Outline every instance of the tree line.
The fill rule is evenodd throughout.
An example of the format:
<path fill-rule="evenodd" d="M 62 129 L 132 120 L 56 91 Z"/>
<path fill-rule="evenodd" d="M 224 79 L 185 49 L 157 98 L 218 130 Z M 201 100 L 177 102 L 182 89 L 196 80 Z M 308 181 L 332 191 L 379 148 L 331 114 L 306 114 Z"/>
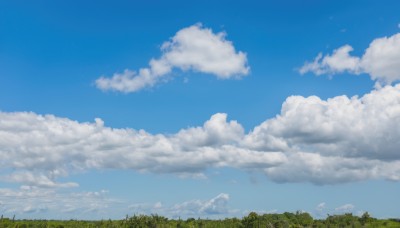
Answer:
<path fill-rule="evenodd" d="M 180 219 L 170 219 L 156 214 L 150 215 L 138 215 L 128 216 L 124 219 L 118 220 L 101 220 L 97 221 L 75 220 L 19 220 L 1 217 L 0 222 L 0 228 L 82 228 L 160 228 L 303 228 L 307 227 L 314 228 L 324 227 L 333 228 L 358 228 L 381 227 L 396 228 L 400 228 L 400 219 L 377 219 L 372 217 L 366 212 L 360 216 L 356 216 L 351 213 L 347 213 L 339 215 L 329 215 L 324 219 L 315 219 L 308 213 L 299 211 L 294 213 L 288 212 L 280 214 L 259 214 L 252 212 L 242 218 L 228 218 L 216 220 L 196 218 L 189 218 L 184 220 Z"/>

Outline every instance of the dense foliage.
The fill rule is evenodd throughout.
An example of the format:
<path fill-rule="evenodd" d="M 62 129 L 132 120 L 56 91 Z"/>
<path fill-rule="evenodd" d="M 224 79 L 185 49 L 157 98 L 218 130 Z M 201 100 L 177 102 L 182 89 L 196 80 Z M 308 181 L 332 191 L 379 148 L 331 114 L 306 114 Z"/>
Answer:
<path fill-rule="evenodd" d="M 221 220 L 197 219 L 191 218 L 184 220 L 169 219 L 165 217 L 157 215 L 135 215 L 122 220 L 81 221 L 77 220 L 60 221 L 56 220 L 19 220 L 4 218 L 0 218 L 0 228 L 12 227 L 15 228 L 26 228 L 30 227 L 39 228 L 78 228 L 82 227 L 87 228 L 115 228 L 119 227 L 128 228 L 176 228 L 225 228 L 223 227 L 232 228 L 238 227 L 249 228 L 277 228 L 326 227 L 334 228 L 355 227 L 385 227 L 400 228 L 400 219 L 384 219 L 386 220 L 372 218 L 368 213 L 364 213 L 361 217 L 352 215 L 350 212 L 342 215 L 328 215 L 326 219 L 320 220 L 313 219 L 308 213 L 300 212 L 292 213 L 286 212 L 282 214 L 268 214 L 258 215 L 255 211 L 246 216 L 241 219 L 235 218 L 228 218 Z"/>

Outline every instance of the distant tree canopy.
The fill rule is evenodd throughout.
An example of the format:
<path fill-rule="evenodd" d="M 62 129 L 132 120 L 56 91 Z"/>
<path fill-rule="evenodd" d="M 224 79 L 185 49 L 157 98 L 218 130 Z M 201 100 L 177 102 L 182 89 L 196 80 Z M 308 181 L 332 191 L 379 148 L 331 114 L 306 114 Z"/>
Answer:
<path fill-rule="evenodd" d="M 242 218 L 229 218 L 217 220 L 189 218 L 185 220 L 178 219 L 170 219 L 156 214 L 148 215 L 139 215 L 127 216 L 122 220 L 81 221 L 77 220 L 18 220 L 0 217 L 0 228 L 64 228 L 117 228 L 121 227 L 126 228 L 214 228 L 291 228 L 300 228 L 304 227 L 317 228 L 321 227 L 338 228 L 344 228 L 348 227 L 355 228 L 383 227 L 394 228 L 400 228 L 400 219 L 378 219 L 371 217 L 367 211 L 359 217 L 349 213 L 338 215 L 328 215 L 326 219 L 314 219 L 309 213 L 298 211 L 294 213 L 288 212 L 281 214 L 276 213 L 272 214 L 264 214 L 260 215 L 255 212 L 251 212 Z"/>

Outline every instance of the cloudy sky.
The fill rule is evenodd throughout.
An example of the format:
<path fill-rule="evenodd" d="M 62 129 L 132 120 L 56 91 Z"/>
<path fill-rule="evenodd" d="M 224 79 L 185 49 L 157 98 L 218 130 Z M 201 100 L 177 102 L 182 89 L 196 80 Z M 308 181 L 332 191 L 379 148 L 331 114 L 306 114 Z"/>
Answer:
<path fill-rule="evenodd" d="M 0 7 L 0 214 L 19 218 L 94 219 L 122 218 L 126 215 L 156 213 L 169 217 L 240 217 L 252 211 L 266 213 L 304 210 L 316 217 L 347 212 L 357 214 L 367 211 L 376 217 L 399 217 L 400 165 L 400 3 L 396 1 L 310 1 L 191 1 L 65 1 L 2 1 Z"/>

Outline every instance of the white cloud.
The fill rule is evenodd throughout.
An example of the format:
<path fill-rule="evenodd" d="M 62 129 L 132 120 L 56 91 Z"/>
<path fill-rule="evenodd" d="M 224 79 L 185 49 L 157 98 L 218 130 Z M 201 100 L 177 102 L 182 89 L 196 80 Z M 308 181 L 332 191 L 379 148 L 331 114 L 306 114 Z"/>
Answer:
<path fill-rule="evenodd" d="M 367 49 L 364 54 L 362 60 L 361 66 L 366 73 L 370 74 L 372 79 L 377 80 L 383 83 L 391 83 L 400 79 L 400 32 L 390 37 L 385 37 L 374 40 Z"/>
<path fill-rule="evenodd" d="M 26 218 L 67 219 L 107 219 L 111 218 L 115 219 L 119 219 L 127 213 L 129 216 L 143 214 L 148 215 L 157 214 L 171 218 L 184 218 L 195 217 L 220 218 L 237 214 L 238 210 L 231 209 L 229 206 L 229 195 L 225 193 L 221 193 L 210 199 L 201 200 L 199 199 L 194 199 L 170 205 L 159 202 L 151 203 L 131 203 L 125 200 L 110 198 L 108 191 L 104 190 L 96 191 L 87 191 L 71 192 L 59 191 L 55 189 L 42 188 L 25 186 L 18 189 L 0 188 L 0 212 L 6 217 L 13 217 L 14 214 L 18 218 Z"/>
<path fill-rule="evenodd" d="M 376 89 L 361 97 L 338 96 L 325 100 L 315 96 L 308 97 L 290 96 L 284 103 L 280 114 L 263 122 L 247 134 L 237 121 L 227 119 L 227 115 L 223 113 L 215 114 L 201 126 L 183 129 L 174 134 L 151 134 L 142 130 L 109 128 L 105 126 L 103 121 L 97 118 L 93 123 L 83 123 L 50 115 L 41 115 L 25 112 L 0 112 L 0 180 L 19 183 L 23 186 L 20 190 L 0 189 L 0 210 L 9 214 L 16 212 L 37 214 L 59 210 L 61 203 L 66 212 L 91 213 L 97 211 L 104 211 L 115 202 L 105 197 L 106 192 L 67 193 L 53 188 L 79 186 L 72 182 L 58 182 L 61 178 L 77 172 L 93 169 L 131 169 L 139 172 L 168 173 L 183 177 L 206 178 L 204 171 L 210 168 L 229 167 L 254 172 L 263 173 L 272 180 L 278 182 L 310 182 L 316 184 L 332 184 L 373 179 L 384 179 L 400 181 L 400 141 L 400 84 Z M 218 215 L 234 213 L 226 206 L 229 199 L 228 194 L 221 194 L 210 200 L 193 200 L 167 207 L 161 203 L 131 205 L 132 212 L 152 212 L 171 215 Z M 352 210 L 349 205 L 344 206 L 335 211 Z M 323 209 L 324 204 L 320 204 L 317 208 Z M 82 203 L 81 198 L 90 200 Z"/>
<path fill-rule="evenodd" d="M 210 120 L 206 121 L 203 127 L 197 127 L 186 129 L 179 131 L 177 135 L 177 139 L 182 146 L 188 149 L 190 149 L 189 147 L 209 146 L 218 145 L 230 144 L 238 142 L 244 135 L 244 129 L 237 121 L 233 121 L 227 122 L 227 114 L 223 113 L 217 113 L 210 118 Z"/>
<path fill-rule="evenodd" d="M 350 45 L 346 45 L 336 50 L 335 49 L 332 55 L 327 55 L 323 57 L 321 53 L 317 56 L 313 62 L 305 64 L 300 70 L 300 73 L 303 74 L 310 71 L 315 73 L 316 75 L 341 73 L 345 71 L 348 71 L 352 73 L 357 73 L 359 70 L 360 59 L 357 57 L 352 57 L 349 53 L 354 50 Z"/>
<path fill-rule="evenodd" d="M 318 217 L 316 218 L 321 218 L 326 216 L 327 212 L 326 202 L 322 202 L 320 203 L 316 206 L 314 216 Z"/>
<path fill-rule="evenodd" d="M 332 55 L 328 55 L 324 56 L 320 53 L 313 62 L 306 62 L 299 70 L 301 74 L 312 72 L 317 75 L 326 74 L 334 74 L 346 72 L 354 74 L 366 73 L 370 75 L 371 79 L 375 80 L 380 84 L 390 84 L 400 80 L 400 32 L 390 37 L 384 37 L 373 40 L 365 51 L 362 57 L 351 56 L 350 53 L 354 49 L 349 45 L 345 45 L 335 50 Z"/>
<path fill-rule="evenodd" d="M 110 90 L 118 91 L 127 93 L 131 92 L 135 92 L 147 87 L 151 87 L 155 85 L 155 84 L 159 82 L 159 78 L 152 75 L 149 69 L 145 68 L 144 69 L 140 69 L 138 74 L 134 71 L 126 69 L 123 73 L 116 73 L 110 78 L 105 77 L 101 77 L 96 80 L 96 86 L 103 91 Z"/>
<path fill-rule="evenodd" d="M 202 200 L 196 199 L 187 201 L 169 206 L 170 205 L 165 205 L 160 202 L 154 204 L 150 203 L 139 203 L 133 204 L 129 206 L 129 210 L 134 214 L 160 214 L 164 216 L 175 218 L 183 218 L 204 216 L 209 218 L 213 217 L 217 218 L 220 215 L 228 215 L 235 211 L 228 207 L 229 199 L 229 195 L 225 193 L 221 193 L 214 198 L 207 200 Z"/>
<path fill-rule="evenodd" d="M 87 216 L 106 216 L 106 210 L 108 207 L 117 203 L 115 200 L 108 198 L 107 191 L 103 190 L 96 192 L 69 192 L 69 193 L 57 191 L 50 189 L 37 188 L 37 187 L 22 186 L 20 189 L 16 189 L 0 188 L 0 211 L 7 217 L 15 215 L 20 218 L 28 218 L 31 213 L 33 218 L 38 218 L 39 215 L 48 218 L 49 214 L 55 217 L 52 218 L 67 219 L 76 218 L 77 215 L 84 217 Z"/>
<path fill-rule="evenodd" d="M 290 96 L 284 103 L 280 114 L 256 126 L 251 132 L 247 133 L 237 121 L 227 119 L 227 114 L 219 113 L 214 115 L 200 127 L 193 127 L 181 130 L 175 134 L 150 134 L 143 130 L 109 128 L 105 126 L 102 120 L 96 119 L 94 123 L 82 123 L 50 115 L 38 115 L 34 113 L 19 112 L 13 113 L 0 112 L 0 163 L 2 180 L 20 183 L 24 185 L 46 187 L 75 187 L 77 183 L 58 183 L 59 179 L 73 173 L 91 169 L 129 169 L 141 172 L 164 173 L 174 174 L 180 177 L 206 178 L 204 171 L 210 168 L 229 167 L 249 171 L 263 173 L 276 182 L 311 182 L 317 184 L 331 184 L 372 179 L 400 180 L 400 140 L 400 84 L 376 89 L 361 97 L 338 96 L 325 100 L 315 96 L 308 97 Z"/>
<path fill-rule="evenodd" d="M 206 202 L 202 203 L 201 207 L 199 211 L 206 214 L 223 214 L 228 212 L 227 208 L 227 204 L 229 200 L 229 195 L 224 193 L 222 193 L 217 196 Z"/>
<path fill-rule="evenodd" d="M 229 194 L 222 193 L 217 196 L 209 200 L 201 201 L 203 200 L 194 200 L 188 201 L 178 204 L 176 204 L 167 210 L 167 214 L 171 214 L 174 218 L 182 215 L 191 216 L 205 215 L 209 216 L 221 214 L 228 214 L 229 210 L 227 206 L 229 199 Z"/>
<path fill-rule="evenodd" d="M 59 187 L 57 188 L 70 187 L 76 187 L 80 186 L 76 183 L 71 182 L 63 183 L 57 183 L 52 179 L 56 178 L 50 174 L 49 176 L 42 174 L 35 175 L 31 172 L 24 171 L 26 172 L 17 172 L 13 173 L 10 175 L 5 177 L 5 180 L 11 182 L 24 183 L 28 185 L 32 185 L 40 187 L 50 188 Z"/>
<path fill-rule="evenodd" d="M 236 51 L 231 41 L 225 39 L 226 34 L 222 32 L 214 34 L 211 29 L 203 28 L 200 23 L 180 30 L 168 41 L 164 42 L 161 47 L 162 55 L 159 59 L 151 59 L 149 63 L 149 67 L 140 69 L 138 73 L 131 70 L 126 70 L 122 73 L 116 73 L 110 78 L 103 76 L 96 80 L 96 86 L 102 90 L 113 90 L 127 93 L 139 91 L 139 90 L 152 87 L 158 83 L 169 79 L 165 77 L 175 68 L 185 71 L 190 70 L 214 75 L 220 79 L 238 78 L 249 73 L 246 54 L 240 51 Z"/>
<path fill-rule="evenodd" d="M 243 129 L 236 121 L 226 121 L 226 114 L 214 114 L 210 120 L 205 122 L 204 126 L 185 129 L 173 135 L 149 134 L 143 130 L 123 129 L 114 129 L 106 127 L 100 119 L 96 119 L 95 123 L 80 123 L 64 118 L 60 118 L 50 115 L 43 116 L 32 113 L 0 113 L 0 155 L 3 159 L 0 162 L 2 169 L 9 174 L 4 179 L 29 185 L 44 186 L 49 187 L 74 186 L 74 183 L 57 183 L 56 180 L 73 172 L 90 169 L 103 169 L 107 168 L 124 169 L 132 169 L 140 172 L 173 173 L 182 176 L 191 176 L 204 177 L 203 171 L 208 168 L 225 166 L 248 169 L 257 168 L 259 169 L 277 165 L 285 161 L 286 157 L 283 153 L 275 152 L 260 152 L 236 146 L 244 136 Z"/>
<path fill-rule="evenodd" d="M 306 97 L 298 96 L 291 96 L 283 103 L 281 114 L 274 118 L 266 121 L 257 127 L 245 137 L 245 142 L 248 147 L 260 150 L 294 150 L 308 152 L 325 156 L 339 156 L 343 158 L 359 158 L 385 160 L 400 160 L 400 154 L 397 149 L 400 145 L 400 130 L 400 84 L 374 90 L 362 97 L 337 96 L 326 100 L 322 100 L 315 96 Z"/>
<path fill-rule="evenodd" d="M 341 206 L 340 206 L 336 208 L 335 207 L 335 211 L 342 213 L 349 213 L 353 211 L 355 207 L 354 205 L 350 204 L 346 204 Z"/>
<path fill-rule="evenodd" d="M 319 204 L 318 204 L 316 208 L 317 211 L 322 211 L 326 209 L 326 204 L 327 203 L 323 202 Z"/>
<path fill-rule="evenodd" d="M 288 98 L 283 105 L 281 113 L 276 118 L 270 119 L 256 127 L 253 131 L 246 135 L 243 142 L 247 147 L 261 151 L 285 151 L 288 161 L 280 165 L 264 169 L 266 173 L 271 179 L 280 182 L 300 182 L 309 181 L 318 184 L 336 183 L 378 178 L 383 178 L 393 180 L 400 180 L 400 155 L 398 149 L 400 145 L 398 138 L 400 138 L 400 84 L 393 86 L 388 86 L 373 91 L 360 98 L 356 97 L 349 98 L 345 96 L 339 96 L 326 100 L 322 100 L 315 96 L 308 97 L 294 96 Z"/>
<path fill-rule="evenodd" d="M 337 214 L 352 213 L 361 216 L 363 211 L 356 211 L 355 208 L 356 208 L 353 204 L 349 204 L 349 203 L 341 205 L 335 208 L 331 208 L 327 207 L 326 203 L 324 201 L 316 206 L 313 216 L 315 216 L 315 218 L 318 218 L 323 219 L 327 217 L 327 215 Z"/>

